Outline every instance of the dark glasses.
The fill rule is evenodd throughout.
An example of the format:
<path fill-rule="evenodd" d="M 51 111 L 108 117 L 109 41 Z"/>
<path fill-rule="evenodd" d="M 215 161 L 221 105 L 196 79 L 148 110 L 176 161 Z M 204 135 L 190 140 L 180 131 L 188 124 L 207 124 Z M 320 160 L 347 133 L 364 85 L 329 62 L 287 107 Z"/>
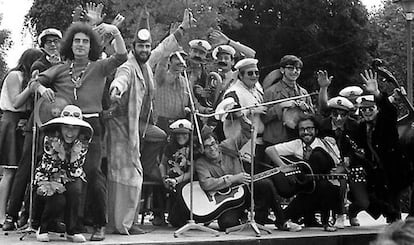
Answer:
<path fill-rule="evenodd" d="M 361 107 L 360 110 L 362 112 L 370 112 L 374 111 L 374 107 Z"/>
<path fill-rule="evenodd" d="M 248 71 L 245 73 L 249 76 L 251 76 L 256 75 L 254 76 L 259 76 L 259 71 Z"/>

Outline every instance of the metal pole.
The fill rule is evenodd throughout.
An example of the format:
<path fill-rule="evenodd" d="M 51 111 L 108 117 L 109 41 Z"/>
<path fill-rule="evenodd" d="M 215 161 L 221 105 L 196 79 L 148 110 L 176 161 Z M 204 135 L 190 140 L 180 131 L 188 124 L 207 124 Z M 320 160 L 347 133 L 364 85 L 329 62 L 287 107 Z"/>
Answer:
<path fill-rule="evenodd" d="M 407 18 L 407 87 L 408 99 L 411 104 L 413 103 L 413 69 L 412 48 L 412 20 L 413 18 L 412 13 L 407 13 L 406 20 Z"/>

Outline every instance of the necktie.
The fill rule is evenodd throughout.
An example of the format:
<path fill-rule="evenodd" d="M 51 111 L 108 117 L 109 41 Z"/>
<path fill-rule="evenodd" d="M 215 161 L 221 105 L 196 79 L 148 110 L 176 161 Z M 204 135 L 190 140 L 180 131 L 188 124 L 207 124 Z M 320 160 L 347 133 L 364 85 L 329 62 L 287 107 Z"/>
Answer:
<path fill-rule="evenodd" d="M 312 150 L 312 149 L 309 145 L 305 145 L 303 148 L 303 158 L 304 160 L 308 160 L 310 157 Z"/>

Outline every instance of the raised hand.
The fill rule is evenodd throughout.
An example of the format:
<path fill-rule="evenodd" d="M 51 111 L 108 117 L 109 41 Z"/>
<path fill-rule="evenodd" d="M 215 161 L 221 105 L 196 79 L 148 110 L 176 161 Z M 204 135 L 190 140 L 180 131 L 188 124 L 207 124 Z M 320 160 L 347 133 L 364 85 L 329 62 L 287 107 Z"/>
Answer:
<path fill-rule="evenodd" d="M 230 39 L 223 33 L 221 31 L 217 30 L 213 30 L 209 35 L 208 38 L 211 43 L 215 46 L 223 45 L 228 43 Z"/>
<path fill-rule="evenodd" d="M 106 15 L 107 14 L 102 14 L 102 9 L 103 11 L 104 6 L 102 3 L 96 4 L 92 2 L 88 2 L 90 3 L 86 3 L 86 15 L 88 19 L 88 23 L 93 26 L 97 25 L 103 22 L 103 20 Z"/>
<path fill-rule="evenodd" d="M 94 29 L 99 35 L 103 36 L 107 34 L 113 35 L 113 36 L 120 33 L 118 28 L 114 25 L 110 24 L 102 23 L 101 24 L 94 28 Z"/>
<path fill-rule="evenodd" d="M 190 27 L 194 27 L 196 22 L 197 22 L 195 18 L 194 18 L 192 13 L 189 9 L 185 9 L 183 19 L 181 25 L 184 29 L 189 29 Z"/>
<path fill-rule="evenodd" d="M 378 86 L 377 78 L 377 74 L 376 72 L 372 72 L 372 70 L 365 70 L 363 75 L 362 72 L 360 75 L 364 82 L 364 84 L 363 85 L 366 91 L 371 94 L 378 95 L 380 92 Z"/>
<path fill-rule="evenodd" d="M 334 76 L 328 76 L 328 72 L 325 70 L 320 70 L 318 71 L 317 72 L 317 79 L 318 83 L 321 88 L 326 87 L 327 87 L 331 84 L 333 77 Z"/>
<path fill-rule="evenodd" d="M 119 14 L 118 13 L 114 19 L 111 24 L 114 25 L 119 28 L 122 23 L 125 19 L 125 17 L 123 15 Z"/>

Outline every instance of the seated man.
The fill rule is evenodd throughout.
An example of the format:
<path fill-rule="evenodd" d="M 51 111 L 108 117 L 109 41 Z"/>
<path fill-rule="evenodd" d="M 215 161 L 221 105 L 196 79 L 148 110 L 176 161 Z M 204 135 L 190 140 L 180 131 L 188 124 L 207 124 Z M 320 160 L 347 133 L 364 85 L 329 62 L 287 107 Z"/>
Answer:
<path fill-rule="evenodd" d="M 235 138 L 229 138 L 218 144 L 216 139 L 213 133 L 209 132 L 202 135 L 202 141 L 204 145 L 204 149 L 200 158 L 196 160 L 195 165 L 196 173 L 198 174 L 200 185 L 203 190 L 208 192 L 221 190 L 235 185 L 246 184 L 251 181 L 250 175 L 244 172 L 239 156 L 238 149 L 248 141 L 250 137 L 250 122 L 244 115 L 240 121 L 241 127 L 241 133 Z M 273 185 L 269 179 L 264 179 L 255 183 L 255 202 L 260 206 L 266 205 L 274 211 L 276 218 L 275 224 L 278 229 L 289 231 L 300 231 L 302 227 L 286 219 L 278 201 L 279 198 Z M 240 219 L 242 219 L 246 205 L 231 209 L 224 212 L 218 218 L 218 224 L 221 231 L 240 224 Z M 267 212 L 263 213 L 257 212 L 257 217 L 261 219 L 256 222 L 263 223 L 263 219 L 267 216 Z"/>
<path fill-rule="evenodd" d="M 318 132 L 316 120 L 314 116 L 309 114 L 301 117 L 298 122 L 298 127 L 299 139 L 277 144 L 266 148 L 265 152 L 270 157 L 273 162 L 279 166 L 286 166 L 280 156 L 293 156 L 301 160 L 307 161 L 315 174 L 328 174 L 335 166 L 339 161 L 339 151 L 333 138 L 326 137 L 322 138 L 315 137 Z M 331 182 L 325 179 L 316 181 L 314 191 L 310 193 L 298 193 L 286 209 L 286 217 L 296 220 L 302 217 L 308 217 L 318 211 L 322 213 L 322 223 L 325 231 L 336 231 L 336 227 L 331 227 L 328 222 L 329 216 L 329 211 L 332 210 L 338 213 L 341 205 L 339 189 L 339 183 Z"/>

